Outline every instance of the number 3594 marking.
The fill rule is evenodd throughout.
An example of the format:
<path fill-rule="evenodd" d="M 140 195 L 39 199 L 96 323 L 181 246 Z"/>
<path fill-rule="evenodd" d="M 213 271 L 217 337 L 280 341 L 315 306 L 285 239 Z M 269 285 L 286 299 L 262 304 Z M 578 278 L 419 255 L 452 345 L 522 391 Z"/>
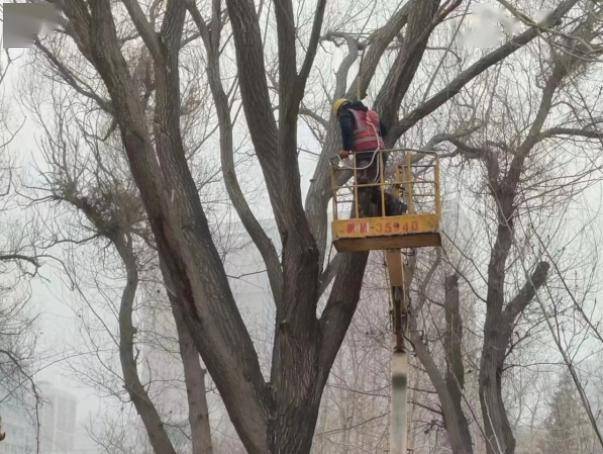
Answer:
<path fill-rule="evenodd" d="M 413 221 L 401 223 L 399 222 L 385 221 L 387 222 L 381 222 L 374 224 L 372 229 L 373 233 L 377 234 L 404 233 L 415 232 L 419 230 L 419 226 L 417 221 Z"/>

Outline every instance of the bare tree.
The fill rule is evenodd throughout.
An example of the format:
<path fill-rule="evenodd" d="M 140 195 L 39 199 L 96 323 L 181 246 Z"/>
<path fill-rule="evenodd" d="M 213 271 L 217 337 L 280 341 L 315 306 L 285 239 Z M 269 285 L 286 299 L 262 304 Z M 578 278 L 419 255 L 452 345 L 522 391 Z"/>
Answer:
<path fill-rule="evenodd" d="M 588 419 L 579 402 L 580 400 L 574 386 L 573 380 L 569 375 L 565 375 L 561 380 L 558 388 L 554 395 L 550 405 L 550 413 L 546 422 L 547 435 L 544 448 L 545 452 L 556 453 L 567 452 L 568 449 L 579 453 L 593 452 L 592 439 Z"/>
<path fill-rule="evenodd" d="M 50 243 L 61 244 L 66 241 L 78 245 L 95 242 L 99 248 L 105 248 L 107 242 L 115 251 L 125 273 L 125 284 L 121 292 L 120 301 L 115 307 L 119 335 L 115 336 L 107 322 L 102 324 L 118 349 L 121 370 L 119 388 L 123 386 L 141 419 L 154 451 L 165 453 L 177 452 L 166 425 L 141 374 L 137 346 L 145 340 L 140 327 L 135 326 L 134 316 L 136 298 L 143 280 L 155 279 L 152 269 L 157 273 L 155 250 L 138 194 L 121 159 L 121 149 L 105 145 L 84 122 L 73 121 L 77 109 L 72 102 L 67 107 L 61 104 L 64 99 L 55 99 L 56 125 L 44 120 L 44 114 L 37 112 L 46 134 L 43 144 L 46 164 L 50 168 L 42 174 L 45 194 L 40 200 L 46 202 L 64 202 L 80 213 L 81 224 L 77 232 L 63 232 L 63 238 L 54 237 Z M 204 373 L 198 356 L 173 296 L 168 294 L 177 329 L 175 342 L 182 363 L 188 406 L 191 452 L 198 454 L 212 453 Z M 106 387 L 116 395 L 120 393 L 109 381 Z M 75 238 L 83 231 L 88 232 L 80 242 Z M 76 287 L 77 272 L 69 276 Z M 110 365 L 104 365 L 101 359 L 101 364 L 114 375 Z"/>
<path fill-rule="evenodd" d="M 39 452 L 40 433 L 39 412 L 40 398 L 34 378 L 36 351 L 35 319 L 28 310 L 28 281 L 37 274 L 40 264 L 41 255 L 37 252 L 36 243 L 32 238 L 32 231 L 20 224 L 24 219 L 15 222 L 13 218 L 17 210 L 14 204 L 15 166 L 8 153 L 8 148 L 14 140 L 19 128 L 11 126 L 8 120 L 9 115 L 4 88 L 12 61 L 7 50 L 0 54 L 0 143 L 0 327 L 0 402 L 10 399 L 20 402 L 29 410 L 29 397 L 33 395 L 32 424 L 35 429 L 35 450 Z M 6 437 L 0 423 L 0 442 Z"/>
<path fill-rule="evenodd" d="M 217 63 L 217 42 L 225 29 L 223 3 L 213 0 L 211 18 L 204 20 L 196 3 L 173 0 L 153 3 L 147 11 L 137 0 L 125 0 L 119 5 L 106 0 L 87 1 L 54 0 L 64 15 L 63 31 L 104 84 L 96 91 L 75 77 L 59 59 L 53 61 L 59 75 L 83 95 L 92 99 L 114 120 L 152 232 L 167 290 L 219 391 L 237 432 L 249 452 L 298 453 L 309 452 L 323 389 L 358 302 L 367 254 L 347 254 L 324 266 L 327 245 L 328 163 L 338 145 L 334 118 L 321 122 L 330 125 L 304 208 L 298 158 L 298 124 L 309 79 L 319 47 L 327 3 L 323 0 L 307 10 L 311 27 L 306 40 L 297 35 L 300 25 L 292 0 L 272 1 L 273 11 L 259 13 L 253 0 L 228 0 L 225 5 L 233 38 L 242 107 L 280 236 L 281 260 L 275 258 L 275 248 L 261 231 L 237 189 L 230 162 L 230 121 L 215 68 L 209 77 L 221 128 L 221 144 L 230 197 L 265 262 L 272 289 L 275 310 L 273 355 L 269 378 L 263 375 L 250 335 L 236 304 L 189 165 L 181 118 L 183 108 L 181 54 L 188 38 L 196 34 L 186 16 L 191 12 L 196 30 L 201 36 L 210 62 Z M 377 68 L 387 54 L 394 58 L 377 92 L 375 106 L 390 129 L 386 144 L 393 146 L 405 132 L 456 96 L 469 82 L 545 32 L 557 29 L 578 0 L 564 0 L 545 18 L 463 69 L 438 91 L 400 115 L 400 108 L 418 71 L 433 33 L 463 2 L 430 0 L 405 2 L 364 42 L 348 38 L 350 54 L 339 69 L 337 88 L 326 97 L 363 94 L 376 79 Z M 498 217 L 500 239 L 493 249 L 487 319 L 480 380 L 483 413 L 488 415 L 486 437 L 503 443 L 501 452 L 512 452 L 514 441 L 509 431 L 500 391 L 500 373 L 513 323 L 546 276 L 546 265 L 535 267 L 533 278 L 504 311 L 504 271 L 512 230 L 506 224 L 515 210 L 513 204 L 524 161 L 542 127 L 538 120 L 503 173 L 496 159 L 486 159 L 492 192 L 501 205 Z M 138 96 L 139 80 L 128 55 L 128 40 L 119 24 L 132 23 L 144 48 L 147 73 L 152 81 L 149 97 Z M 266 75 L 271 48 L 263 43 L 260 20 L 273 21 L 276 29 L 276 96 L 272 96 Z M 360 46 L 365 50 L 358 75 L 350 87 L 346 83 Z M 319 297 L 328 286 L 325 309 L 318 311 Z M 156 429 L 157 449 L 163 448 L 161 431 Z M 146 121 L 150 105 L 153 122 Z M 401 35 L 399 46 L 389 47 Z M 550 103 L 544 95 L 543 110 Z"/>
<path fill-rule="evenodd" d="M 434 139 L 451 141 L 455 148 L 452 155 L 460 155 L 464 159 L 480 161 L 483 165 L 485 182 L 477 187 L 478 194 L 488 196 L 484 210 L 478 214 L 493 225 L 488 227 L 487 272 L 475 275 L 484 285 L 465 275 L 464 280 L 485 304 L 485 318 L 478 365 L 480 407 L 478 416 L 465 395 L 466 360 L 463 354 L 463 316 L 459 309 L 459 265 L 449 261 L 453 266 L 442 279 L 444 290 L 440 301 L 428 302 L 435 295 L 426 291 L 438 265 L 436 260 L 417 286 L 413 341 L 417 353 L 439 397 L 443 419 L 454 452 L 472 452 L 472 436 L 469 423 L 473 418 L 482 432 L 488 453 L 513 453 L 516 444 L 505 403 L 504 381 L 508 357 L 535 328 L 534 323 L 523 327 L 520 322 L 530 303 L 537 299 L 537 291 L 545 289 L 551 265 L 535 237 L 544 224 L 531 224 L 530 229 L 517 230 L 517 226 L 531 214 L 548 212 L 589 185 L 590 175 L 601 167 L 591 166 L 594 148 L 584 148 L 584 162 L 589 162 L 584 170 L 556 162 L 556 158 L 545 157 L 550 150 L 544 141 L 562 134 L 596 141 L 601 135 L 600 125 L 589 114 L 589 109 L 573 109 L 571 114 L 565 115 L 558 108 L 574 95 L 566 91 L 585 72 L 598 51 L 590 50 L 600 38 L 600 23 L 591 11 L 558 41 L 552 40 L 549 60 L 540 55 L 542 86 L 536 93 L 529 88 L 525 114 L 521 105 L 523 98 L 513 102 L 509 96 L 500 103 L 491 101 L 479 109 L 486 113 L 483 132 L 473 132 L 467 139 L 446 135 Z M 433 317 L 433 304 L 443 307 L 444 316 L 437 322 L 444 325 L 433 334 L 441 346 L 437 355 L 429 351 L 428 344 L 419 332 L 433 322 L 429 319 L 418 324 L 418 315 Z M 492 97 L 509 91 L 502 78 L 497 78 Z M 567 39 L 573 43 L 572 52 L 560 51 Z M 524 77 L 516 72 L 511 78 L 516 85 Z M 562 127 L 565 122 L 583 125 L 575 128 Z M 437 360 L 440 354 L 445 366 L 439 366 Z M 525 281 L 523 285 L 516 285 L 522 275 Z M 463 245 L 455 247 L 463 254 Z M 537 104 L 536 112 L 530 108 Z"/>

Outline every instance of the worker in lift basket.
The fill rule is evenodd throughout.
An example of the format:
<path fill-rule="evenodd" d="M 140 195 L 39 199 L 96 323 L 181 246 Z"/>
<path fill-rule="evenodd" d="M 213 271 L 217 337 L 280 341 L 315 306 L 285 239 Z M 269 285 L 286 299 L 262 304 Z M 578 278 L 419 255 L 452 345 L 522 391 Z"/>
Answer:
<path fill-rule="evenodd" d="M 357 176 L 356 184 L 376 183 L 380 181 L 381 159 L 378 150 L 384 149 L 384 143 L 383 138 L 386 134 L 386 130 L 377 113 L 369 109 L 360 101 L 351 101 L 342 98 L 335 101 L 333 105 L 333 110 L 339 121 L 342 136 L 343 148 L 338 154 L 343 160 L 354 153 Z M 359 206 L 360 216 L 364 217 L 368 215 L 381 215 L 381 191 L 379 186 L 358 188 Z M 406 205 L 390 194 L 385 192 L 386 206 L 386 215 L 392 215 L 403 214 L 406 210 Z M 377 206 L 376 214 L 371 208 L 371 203 Z M 385 164 L 385 155 L 382 163 Z"/>

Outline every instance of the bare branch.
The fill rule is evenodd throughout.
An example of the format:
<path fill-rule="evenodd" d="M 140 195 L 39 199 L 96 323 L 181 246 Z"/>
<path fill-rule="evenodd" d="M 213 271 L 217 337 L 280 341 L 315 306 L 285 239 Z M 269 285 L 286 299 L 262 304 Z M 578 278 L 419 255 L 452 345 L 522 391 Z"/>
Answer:
<path fill-rule="evenodd" d="M 241 189 L 237 177 L 233 157 L 234 153 L 233 140 L 233 127 L 228 97 L 225 92 L 220 75 L 220 48 L 219 35 L 212 37 L 209 27 L 205 23 L 196 5 L 192 2 L 188 2 L 187 6 L 204 41 L 208 56 L 207 72 L 211 91 L 218 115 L 218 119 L 220 134 L 220 152 L 222 173 L 229 196 L 242 222 L 261 254 L 266 266 L 274 299 L 277 303 L 281 301 L 282 285 L 282 271 L 279 259 L 272 241 L 266 234 L 251 210 Z"/>
<path fill-rule="evenodd" d="M 549 262 L 539 262 L 538 264 L 532 273 L 530 278 L 507 305 L 504 312 L 505 323 L 511 329 L 516 319 L 533 299 L 536 293 L 545 283 L 547 279 L 550 266 Z"/>
<path fill-rule="evenodd" d="M 394 143 L 406 131 L 422 119 L 434 111 L 460 92 L 465 85 L 492 66 L 506 58 L 540 35 L 540 28 L 532 27 L 482 58 L 454 78 L 446 87 L 409 113 L 392 127 L 388 135 L 388 143 Z M 579 0 L 564 0 L 539 26 L 552 27 L 557 25 Z"/>
<path fill-rule="evenodd" d="M 295 97 L 298 98 L 298 103 L 301 102 L 305 88 L 306 83 L 315 58 L 320 38 L 320 34 L 323 22 L 327 0 L 317 0 L 317 5 L 310 37 L 310 40 L 304 61 L 300 70 L 298 77 L 298 95 Z"/>
<path fill-rule="evenodd" d="M 549 138 L 553 138 L 557 136 L 566 136 L 583 137 L 589 139 L 603 139 L 603 130 L 594 129 L 590 128 L 573 128 L 555 127 L 553 128 L 547 129 L 541 132 L 539 136 L 539 140 L 544 140 Z"/>
<path fill-rule="evenodd" d="M 82 81 L 78 79 L 76 75 L 65 65 L 59 60 L 57 56 L 53 53 L 42 43 L 36 40 L 35 44 L 37 48 L 41 50 L 42 52 L 68 84 L 79 93 L 88 98 L 94 101 L 106 112 L 110 114 L 112 113 L 112 107 L 110 101 L 101 97 Z"/>
<path fill-rule="evenodd" d="M 37 257 L 33 257 L 20 254 L 0 254 L 0 261 L 24 261 L 29 263 L 33 265 L 37 268 L 41 267 L 40 266 L 39 262 Z"/>
<path fill-rule="evenodd" d="M 161 50 L 161 47 L 158 36 L 152 25 L 147 19 L 142 9 L 138 0 L 123 0 L 123 2 L 128 11 L 133 22 L 150 52 L 155 60 L 160 61 L 163 59 L 163 54 Z"/>

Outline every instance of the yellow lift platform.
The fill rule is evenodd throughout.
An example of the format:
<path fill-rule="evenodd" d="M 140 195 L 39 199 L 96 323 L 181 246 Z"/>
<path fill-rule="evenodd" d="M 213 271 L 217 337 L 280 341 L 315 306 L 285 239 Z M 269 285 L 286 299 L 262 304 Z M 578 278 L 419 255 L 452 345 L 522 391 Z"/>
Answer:
<path fill-rule="evenodd" d="M 353 252 L 377 250 L 416 248 L 442 245 L 439 230 L 441 215 L 440 180 L 440 169 L 438 157 L 432 153 L 413 153 L 398 149 L 393 150 L 377 150 L 375 157 L 378 161 L 378 170 L 385 168 L 386 154 L 394 164 L 393 171 L 388 177 L 387 172 L 378 172 L 377 181 L 363 184 L 357 183 L 358 169 L 354 158 L 351 166 L 332 166 L 333 214 L 332 231 L 334 247 L 341 252 Z M 375 188 L 379 191 L 381 199 L 380 213 L 367 217 L 360 217 L 361 209 L 355 201 L 359 200 L 359 191 Z M 407 213 L 398 215 L 386 215 L 386 200 L 389 196 L 401 200 L 407 207 Z M 339 215 L 344 209 L 343 205 L 348 205 L 350 216 L 343 218 Z M 353 176 L 351 185 L 344 182 Z"/>
<path fill-rule="evenodd" d="M 440 166 L 437 154 L 398 149 L 375 151 L 373 158 L 377 160 L 374 181 L 359 183 L 359 173 L 364 171 L 357 166 L 355 154 L 348 166 L 339 162 L 332 166 L 333 216 L 332 229 L 333 243 L 338 252 L 352 252 L 384 250 L 390 288 L 390 310 L 394 345 L 391 364 L 391 400 L 389 446 L 386 452 L 390 454 L 407 454 L 407 437 L 409 420 L 407 413 L 408 359 L 405 346 L 405 339 L 408 328 L 408 313 L 410 309 L 409 285 L 405 280 L 404 263 L 401 250 L 425 247 L 437 247 L 441 245 L 440 229 L 441 211 L 440 180 Z M 367 207 L 361 207 L 359 202 L 362 191 L 370 191 L 370 200 L 377 194 L 380 198 L 376 212 Z M 392 206 L 400 207 L 402 202 L 406 208 L 405 212 L 392 214 Z M 390 158 L 389 173 L 384 164 Z M 340 216 L 345 212 L 350 214 L 346 217 Z M 370 215 L 361 216 L 364 211 Z"/>

